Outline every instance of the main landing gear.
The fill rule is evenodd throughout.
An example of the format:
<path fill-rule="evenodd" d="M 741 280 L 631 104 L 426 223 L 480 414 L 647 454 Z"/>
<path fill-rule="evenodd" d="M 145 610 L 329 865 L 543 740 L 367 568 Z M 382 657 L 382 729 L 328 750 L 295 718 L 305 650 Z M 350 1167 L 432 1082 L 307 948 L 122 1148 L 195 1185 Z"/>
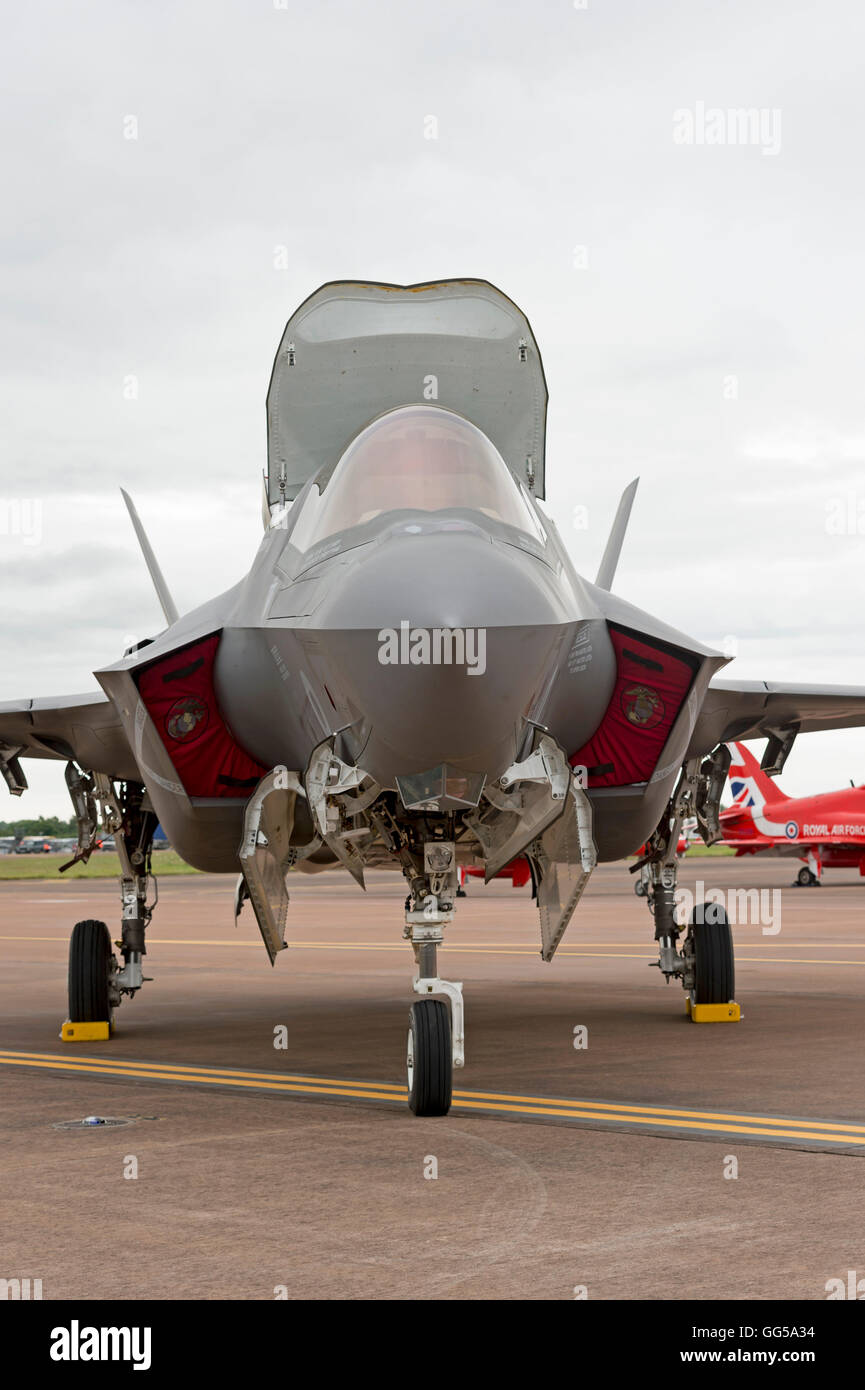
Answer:
<path fill-rule="evenodd" d="M 807 865 L 803 865 L 798 872 L 793 885 L 802 887 L 821 886 L 822 863 L 819 855 L 811 851 L 807 857 Z"/>
<path fill-rule="evenodd" d="M 97 802 L 100 806 L 103 825 L 114 834 L 121 865 L 121 938 L 113 943 L 106 922 L 88 919 L 76 923 L 70 941 L 68 977 L 68 1020 L 61 1035 L 67 1041 L 90 1040 L 112 1034 L 114 1013 L 124 995 L 133 996 L 144 982 L 142 959 L 146 952 L 144 934 L 156 904 L 155 883 L 150 871 L 152 842 L 157 820 L 147 803 L 143 786 L 125 782 L 116 792 L 111 783 L 99 774 L 87 775 L 74 769 L 66 774 L 79 822 L 79 845 L 72 863 L 87 860 L 95 846 L 98 827 Z M 148 902 L 148 887 L 153 883 L 154 899 Z M 119 948 L 122 964 L 113 951 L 112 946 Z"/>
<path fill-rule="evenodd" d="M 713 900 L 694 905 L 680 951 L 678 946 L 681 930 L 675 919 L 676 865 L 668 865 L 653 865 L 648 894 L 649 905 L 655 917 L 655 938 L 658 943 L 659 960 L 650 963 L 660 969 L 668 983 L 677 977 L 688 996 L 688 1012 L 695 1021 L 718 1021 L 725 1016 L 739 1018 L 738 1007 L 732 1015 L 705 1010 L 705 1006 L 734 1006 L 735 974 L 732 932 L 725 908 Z"/>
<path fill-rule="evenodd" d="M 732 933 L 725 909 L 714 901 L 694 906 L 689 928 L 683 947 L 683 955 L 687 963 L 686 972 L 693 981 L 690 992 L 691 1006 L 724 1005 L 733 1001 L 735 990 L 735 972 Z"/>
<path fill-rule="evenodd" d="M 70 942 L 68 976 L 68 1005 L 70 1022 L 105 1023 L 113 1030 L 113 1010 L 111 985 L 112 965 L 116 966 L 112 951 L 112 943 L 107 925 L 101 921 L 89 919 L 78 922 L 74 927 Z"/>
<path fill-rule="evenodd" d="M 682 775 L 662 821 L 646 845 L 646 856 L 639 866 L 639 879 L 655 922 L 655 939 L 658 944 L 659 960 L 650 964 L 658 967 L 668 983 L 676 977 L 686 992 L 688 1014 L 694 1022 L 736 1021 L 742 1016 L 734 999 L 735 979 L 732 933 L 725 908 L 713 900 L 694 905 L 680 950 L 678 945 L 682 929 L 676 918 L 676 892 L 678 868 L 675 851 L 683 818 L 693 810 L 707 844 L 719 838 L 717 814 L 720 793 L 729 763 L 729 751 L 720 751 L 700 767 L 697 761 L 684 764 Z"/>

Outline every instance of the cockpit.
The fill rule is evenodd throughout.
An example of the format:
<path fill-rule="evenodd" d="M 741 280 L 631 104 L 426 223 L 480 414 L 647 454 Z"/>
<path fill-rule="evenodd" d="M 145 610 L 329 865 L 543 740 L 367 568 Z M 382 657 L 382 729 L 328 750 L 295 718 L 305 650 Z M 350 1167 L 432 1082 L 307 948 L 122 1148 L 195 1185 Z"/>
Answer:
<path fill-rule="evenodd" d="M 352 441 L 335 465 L 321 471 L 312 483 L 291 533 L 290 542 L 303 552 L 339 533 L 363 526 L 388 513 L 405 512 L 435 513 L 467 510 L 543 542 L 544 537 L 529 502 L 498 451 L 482 431 L 461 416 L 439 406 L 413 405 L 393 409 L 372 422 Z"/>

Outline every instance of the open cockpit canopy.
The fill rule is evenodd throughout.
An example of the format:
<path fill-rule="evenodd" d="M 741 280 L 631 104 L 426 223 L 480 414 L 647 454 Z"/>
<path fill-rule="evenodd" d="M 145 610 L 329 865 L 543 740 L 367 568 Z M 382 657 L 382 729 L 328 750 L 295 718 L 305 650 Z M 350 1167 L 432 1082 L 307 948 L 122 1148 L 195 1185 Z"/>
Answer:
<path fill-rule="evenodd" d="M 482 280 L 453 280 L 408 287 L 356 282 L 335 282 L 322 286 L 289 319 L 275 359 L 267 400 L 268 440 L 267 494 L 270 507 L 295 498 L 305 483 L 325 467 L 333 467 L 366 425 L 384 413 L 409 404 L 436 403 L 473 423 L 496 449 L 514 475 L 538 496 L 544 497 L 544 449 L 547 390 L 540 356 L 529 323 L 516 305 L 492 285 Z"/>

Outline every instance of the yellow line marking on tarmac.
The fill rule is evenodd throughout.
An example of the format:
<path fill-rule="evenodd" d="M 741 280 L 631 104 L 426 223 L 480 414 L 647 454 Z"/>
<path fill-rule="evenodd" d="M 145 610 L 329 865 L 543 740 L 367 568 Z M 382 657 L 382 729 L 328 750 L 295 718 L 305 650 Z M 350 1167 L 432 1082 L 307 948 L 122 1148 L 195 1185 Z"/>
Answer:
<path fill-rule="evenodd" d="M 269 1082 L 290 1083 L 308 1083 L 312 1081 L 321 1086 L 338 1087 L 349 1085 L 369 1086 L 403 1095 L 406 1087 L 392 1083 L 355 1082 L 289 1073 L 285 1074 L 201 1065 L 140 1061 L 123 1057 L 74 1059 L 36 1052 L 0 1049 L 0 1061 L 56 1062 L 63 1066 L 75 1067 L 85 1063 L 96 1068 L 122 1068 L 207 1076 L 257 1079 Z M 610 1102 L 508 1094 L 456 1089 L 454 1095 L 462 1098 L 493 1101 L 500 1098 L 527 1104 L 541 1103 L 567 1107 L 579 1106 L 593 1109 L 705 1119 L 721 1118 L 746 1122 L 754 1121 L 814 1128 L 839 1128 L 865 1134 L 865 1123 L 790 1119 L 786 1117 L 764 1116 L 638 1105 L 621 1102 Z"/>
<path fill-rule="evenodd" d="M 865 1125 L 836 1121 L 810 1120 L 602 1102 L 458 1090 L 454 1091 L 454 1109 L 556 1118 L 564 1120 L 593 1120 L 645 1128 L 661 1128 L 803 1140 L 865 1147 Z M 119 1079 L 185 1081 L 195 1084 L 351 1099 L 399 1100 L 405 1096 L 405 1088 L 394 1084 L 216 1068 L 95 1058 L 66 1059 L 47 1054 L 0 1050 L 0 1064 L 93 1075 Z"/>
<path fill-rule="evenodd" d="M 787 1138 L 861 1146 L 865 1146 L 865 1137 L 856 1137 L 846 1134 L 817 1134 L 806 1132 L 763 1127 L 723 1124 L 716 1122 L 677 1120 L 654 1117 L 631 1117 L 615 1113 L 580 1111 L 558 1111 L 540 1106 L 530 1106 L 517 1107 L 504 1104 L 488 1104 L 455 1100 L 454 1109 L 481 1109 L 522 1114 L 551 1115 L 567 1119 L 595 1119 L 610 1123 L 639 1125 L 650 1128 L 657 1126 L 679 1130 L 684 1129 L 715 1133 L 725 1133 L 778 1138 Z"/>
<path fill-rule="evenodd" d="M 207 1076 L 224 1076 L 265 1080 L 269 1082 L 307 1083 L 311 1081 L 323 1086 L 341 1086 L 350 1085 L 371 1086 L 375 1089 L 391 1091 L 403 1096 L 406 1086 L 390 1083 L 370 1082 L 314 1077 L 304 1074 L 285 1074 L 218 1067 L 143 1061 L 119 1057 L 94 1057 L 74 1058 L 34 1052 L 0 1049 L 0 1061 L 25 1059 L 40 1062 L 56 1061 L 62 1066 L 77 1066 L 81 1063 L 91 1064 L 96 1067 L 147 1069 L 184 1074 L 201 1074 Z"/>
<path fill-rule="evenodd" d="M 360 941 L 335 942 L 316 940 L 296 939 L 289 942 L 291 946 L 321 948 L 334 947 L 402 949 L 406 943 L 392 941 Z M 865 942 L 816 941 L 798 942 L 773 937 L 763 943 L 767 948 L 774 944 L 783 945 L 785 949 L 840 949 L 865 950 Z M 155 938 L 148 935 L 148 940 L 158 944 L 211 944 L 216 945 L 254 947 L 260 944 L 258 938 L 227 939 L 191 938 Z M 519 948 L 529 951 L 535 950 L 532 943 L 492 941 L 471 942 L 462 949 L 507 950 Z M 575 937 L 575 945 L 564 949 L 591 947 L 638 947 L 646 943 L 636 940 L 579 940 Z M 15 940 L 58 940 L 59 936 L 37 936 L 32 932 L 22 935 L 9 935 L 0 933 L 0 939 Z M 70 927 L 65 923 L 52 927 L 52 923 L 40 923 L 40 930 L 51 930 L 68 937 Z M 458 944 L 445 942 L 443 949 L 461 949 Z"/>
<path fill-rule="evenodd" d="M 789 963 L 819 965 L 865 966 L 865 960 L 844 960 L 829 958 L 811 958 L 774 956 L 764 957 L 753 957 L 741 955 L 736 953 L 734 959 L 738 961 L 752 963 Z"/>
<path fill-rule="evenodd" d="M 366 950 L 389 951 L 405 953 L 407 943 L 347 942 L 317 942 L 288 940 L 289 948 L 304 950 L 343 950 L 347 951 Z M 844 960 L 824 957 L 816 958 L 788 957 L 773 955 L 766 957 L 752 957 L 736 952 L 735 961 L 746 963 L 787 963 L 829 966 L 865 966 L 865 960 Z M 230 948 L 260 948 L 260 942 L 253 940 L 230 941 L 202 938 L 148 938 L 149 944 L 164 946 L 208 946 Z M 452 954 L 474 954 L 540 956 L 539 949 L 530 947 L 469 946 L 445 943 L 441 949 Z M 612 951 L 606 952 L 561 948 L 556 953 L 558 957 L 655 960 L 657 953 L 649 951 Z M 50 936 L 0 934 L 0 940 L 58 942 L 61 938 Z"/>
<path fill-rule="evenodd" d="M 865 1125 L 844 1122 L 791 1119 L 785 1117 L 765 1116 L 662 1107 L 633 1105 L 624 1103 L 593 1101 L 582 1099 L 567 1101 L 544 1097 L 508 1095 L 504 1098 L 510 1101 L 530 1105 L 541 1103 L 601 1113 L 611 1112 L 623 1114 L 626 1118 L 631 1115 L 644 1116 L 657 1116 L 708 1121 L 724 1120 L 751 1124 L 755 1123 L 796 1127 L 805 1131 L 827 1129 L 865 1135 Z M 493 1101 L 499 1098 L 497 1093 L 454 1090 L 454 1096 Z"/>
<path fill-rule="evenodd" d="M 753 944 L 769 947 L 776 945 L 798 950 L 826 948 L 860 950 L 865 949 L 865 941 L 835 941 L 829 940 L 795 941 L 770 932 L 767 937 Z M 327 939 L 293 939 L 292 944 L 300 946 L 314 946 L 345 945 L 396 949 L 398 945 L 406 945 L 402 941 L 398 943 L 391 937 L 386 940 L 373 941 L 363 940 L 331 941 Z M 257 937 L 240 938 L 234 932 L 230 938 L 165 938 L 157 940 L 169 944 L 213 944 L 253 946 L 260 944 Z M 579 938 L 578 933 L 572 933 L 573 947 L 646 947 L 646 940 L 636 938 L 621 940 L 608 938 L 601 940 Z M 533 942 L 487 940 L 468 941 L 468 946 L 486 949 L 533 949 Z M 0 934 L 0 939 L 19 940 L 35 939 L 44 940 L 56 940 L 56 936 L 36 937 L 32 931 L 24 934 Z M 56 924 L 41 922 L 38 929 L 69 935 L 70 928 L 66 922 Z M 458 948 L 453 942 L 450 949 Z M 148 936 L 148 941 L 158 939 Z M 746 924 L 742 929 L 751 930 Z"/>
<path fill-rule="evenodd" d="M 343 1083 L 339 1086 L 328 1083 L 318 1084 L 287 1083 L 276 1077 L 270 1082 L 252 1080 L 238 1081 L 191 1070 L 187 1073 L 153 1067 L 111 1067 L 63 1060 L 41 1061 L 0 1056 L 0 1063 L 42 1069 L 56 1069 L 120 1079 L 187 1081 L 197 1084 L 240 1086 L 244 1089 L 274 1090 L 292 1093 L 329 1095 L 344 1098 L 397 1099 L 392 1091 L 387 1091 L 373 1083 Z M 405 1088 L 398 1088 L 398 1094 L 405 1096 Z"/>

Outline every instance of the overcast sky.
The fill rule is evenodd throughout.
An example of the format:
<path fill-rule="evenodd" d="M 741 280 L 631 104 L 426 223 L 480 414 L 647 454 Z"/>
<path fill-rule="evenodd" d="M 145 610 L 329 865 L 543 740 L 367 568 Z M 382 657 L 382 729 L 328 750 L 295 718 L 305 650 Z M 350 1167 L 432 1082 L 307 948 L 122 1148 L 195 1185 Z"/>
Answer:
<path fill-rule="evenodd" d="M 320 282 L 345 276 L 405 283 L 468 274 L 492 280 L 525 308 L 542 349 L 550 392 L 547 450 L 548 502 L 580 570 L 593 578 L 619 491 L 638 472 L 642 479 L 616 588 L 697 638 L 739 650 L 726 675 L 865 684 L 865 312 L 863 158 L 865 11 L 853 1 L 588 1 L 439 0 L 433 5 L 285 0 L 63 4 L 49 2 L 4 11 L 0 522 L 0 699 L 83 691 L 129 639 L 158 631 L 161 616 L 117 489 L 132 492 L 181 609 L 199 603 L 246 572 L 260 538 L 260 475 L 266 456 L 264 401 L 273 353 L 288 315 Z M 865 780 L 865 731 L 800 739 L 781 784 L 797 794 Z M 68 813 L 61 768 L 28 763 L 33 791 L 18 803 L 1 792 L 0 815 Z M 586 508 L 588 526 L 574 527 L 575 508 Z M 726 113 L 754 111 L 743 127 Z"/>

